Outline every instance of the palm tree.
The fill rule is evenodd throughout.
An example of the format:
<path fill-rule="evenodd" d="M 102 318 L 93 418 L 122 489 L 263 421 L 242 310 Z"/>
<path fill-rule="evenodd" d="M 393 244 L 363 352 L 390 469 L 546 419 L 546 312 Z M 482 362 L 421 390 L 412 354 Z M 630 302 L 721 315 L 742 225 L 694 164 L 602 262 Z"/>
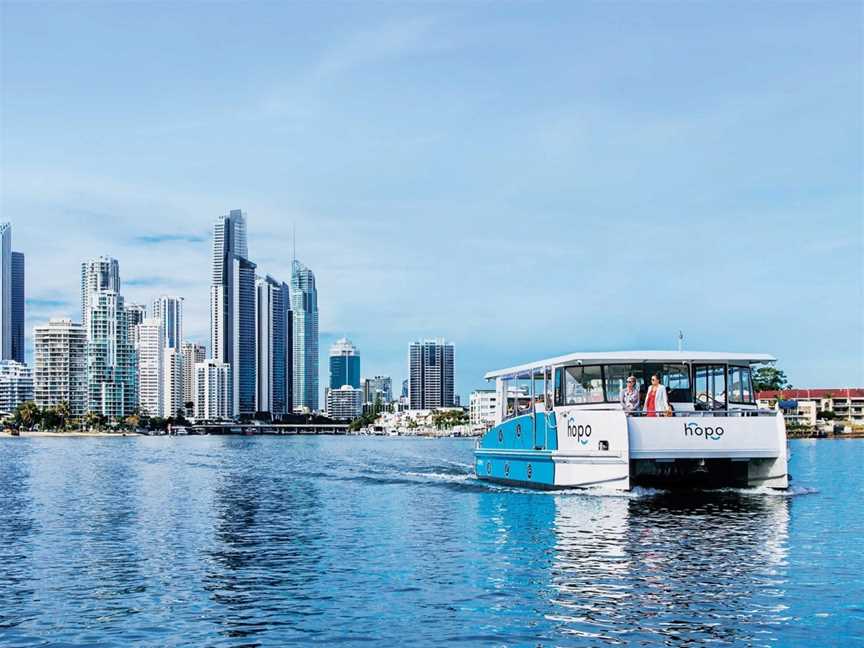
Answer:
<path fill-rule="evenodd" d="M 41 417 L 41 413 L 39 407 L 32 401 L 27 401 L 19 404 L 15 411 L 15 416 L 20 425 L 26 429 L 30 429 L 38 422 Z"/>

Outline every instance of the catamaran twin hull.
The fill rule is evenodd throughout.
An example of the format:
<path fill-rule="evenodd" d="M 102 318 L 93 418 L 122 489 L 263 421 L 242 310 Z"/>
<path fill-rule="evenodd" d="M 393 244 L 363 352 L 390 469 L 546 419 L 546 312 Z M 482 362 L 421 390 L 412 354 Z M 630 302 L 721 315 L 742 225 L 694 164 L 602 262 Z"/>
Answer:
<path fill-rule="evenodd" d="M 749 362 L 731 354 L 712 354 L 708 357 L 666 352 L 647 367 L 634 358 L 623 364 L 604 354 L 605 364 L 589 365 L 584 358 L 572 373 L 567 358 L 486 375 L 498 381 L 499 421 L 479 441 L 475 450 L 475 471 L 478 478 L 533 488 L 555 488 L 602 487 L 626 490 L 636 485 L 693 486 L 788 487 L 786 433 L 782 414 L 757 409 L 752 395 Z M 668 391 L 677 399 L 672 412 L 626 414 L 616 401 L 627 375 L 654 370 L 655 366 L 660 377 L 671 385 Z M 512 389 L 507 382 L 521 377 L 544 383 L 540 389 Z M 575 374 L 574 384 L 568 383 L 570 373 Z M 638 357 L 661 352 L 642 352 Z M 712 374 L 707 382 L 702 379 L 706 373 Z"/>

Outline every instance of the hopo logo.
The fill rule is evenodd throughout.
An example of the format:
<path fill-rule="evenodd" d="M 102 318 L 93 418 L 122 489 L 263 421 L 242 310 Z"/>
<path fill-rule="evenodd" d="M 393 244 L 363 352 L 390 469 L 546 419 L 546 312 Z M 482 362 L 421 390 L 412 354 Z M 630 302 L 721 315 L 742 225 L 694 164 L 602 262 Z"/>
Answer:
<path fill-rule="evenodd" d="M 708 426 L 699 426 L 696 422 L 692 422 L 684 424 L 684 436 L 701 437 L 711 440 L 718 440 L 724 435 L 725 431 L 723 427 L 718 426 L 714 427 Z"/>
<path fill-rule="evenodd" d="M 576 424 L 574 418 L 569 418 L 567 426 L 567 433 L 569 437 L 576 438 L 580 444 L 587 445 L 592 432 L 591 424 L 586 425 Z"/>

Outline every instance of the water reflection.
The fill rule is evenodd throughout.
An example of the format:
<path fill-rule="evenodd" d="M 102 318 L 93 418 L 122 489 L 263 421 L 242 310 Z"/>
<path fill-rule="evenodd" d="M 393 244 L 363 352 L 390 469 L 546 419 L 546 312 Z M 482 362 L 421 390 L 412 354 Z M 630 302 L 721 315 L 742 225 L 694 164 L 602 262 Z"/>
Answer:
<path fill-rule="evenodd" d="M 555 557 L 550 580 L 556 592 L 548 618 L 556 624 L 556 633 L 615 644 L 642 641 L 675 642 L 685 640 L 698 643 L 713 641 L 741 643 L 753 642 L 772 624 L 782 623 L 784 587 L 786 579 L 789 502 L 785 497 L 727 492 L 689 496 L 659 494 L 632 498 L 599 498 L 599 502 L 582 497 L 557 497 Z"/>
<path fill-rule="evenodd" d="M 279 626 L 280 636 L 291 637 L 306 615 L 315 614 L 315 601 L 312 593 L 324 540 L 320 515 L 321 508 L 316 484 L 305 480 L 299 480 L 281 466 L 272 455 L 263 454 L 260 440 L 230 439 L 225 442 L 224 452 L 220 457 L 219 475 L 214 495 L 214 547 L 209 552 L 209 568 L 203 579 L 203 586 L 217 607 L 215 622 L 221 627 L 220 635 L 234 639 L 252 638 Z"/>
<path fill-rule="evenodd" d="M 24 621 L 19 601 L 31 598 L 34 592 L 29 546 L 38 528 L 34 516 L 33 503 L 30 492 L 32 446 L 8 443 L 0 445 L 0 519 L 0 637 L 4 630 L 18 625 Z"/>

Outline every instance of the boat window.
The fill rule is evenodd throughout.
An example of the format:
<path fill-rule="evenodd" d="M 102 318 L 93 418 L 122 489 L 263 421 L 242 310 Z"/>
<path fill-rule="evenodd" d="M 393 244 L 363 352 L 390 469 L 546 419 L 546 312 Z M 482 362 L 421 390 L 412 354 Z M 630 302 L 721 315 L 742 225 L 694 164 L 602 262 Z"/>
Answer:
<path fill-rule="evenodd" d="M 650 376 L 656 373 L 660 376 L 661 383 L 665 385 L 669 402 L 674 403 L 687 403 L 692 402 L 690 383 L 690 365 L 674 363 L 660 364 L 646 363 L 644 367 L 646 383 L 650 382 Z M 645 397 L 645 388 L 641 392 Z"/>
<path fill-rule="evenodd" d="M 627 364 L 605 365 L 604 370 L 606 393 L 606 398 L 607 402 L 618 402 L 619 400 L 621 391 L 626 387 L 626 381 L 628 377 L 632 375 L 636 378 L 638 388 L 643 395 L 645 391 L 645 386 L 642 374 L 643 367 L 641 363 L 637 364 Z"/>
<path fill-rule="evenodd" d="M 709 410 L 726 409 L 726 392 L 725 379 L 726 369 L 724 365 L 698 365 L 695 369 L 695 403 L 697 408 Z"/>
<path fill-rule="evenodd" d="M 564 392 L 563 387 L 564 377 L 564 370 L 559 367 L 555 369 L 554 380 L 554 402 L 556 406 L 564 405 L 563 396 Z"/>
<path fill-rule="evenodd" d="M 577 366 L 565 368 L 565 404 L 570 405 L 592 403 L 602 403 L 604 399 L 602 370 L 601 366 Z"/>
<path fill-rule="evenodd" d="M 729 366 L 728 371 L 729 403 L 750 404 L 754 403 L 753 396 L 751 371 L 749 366 Z"/>

